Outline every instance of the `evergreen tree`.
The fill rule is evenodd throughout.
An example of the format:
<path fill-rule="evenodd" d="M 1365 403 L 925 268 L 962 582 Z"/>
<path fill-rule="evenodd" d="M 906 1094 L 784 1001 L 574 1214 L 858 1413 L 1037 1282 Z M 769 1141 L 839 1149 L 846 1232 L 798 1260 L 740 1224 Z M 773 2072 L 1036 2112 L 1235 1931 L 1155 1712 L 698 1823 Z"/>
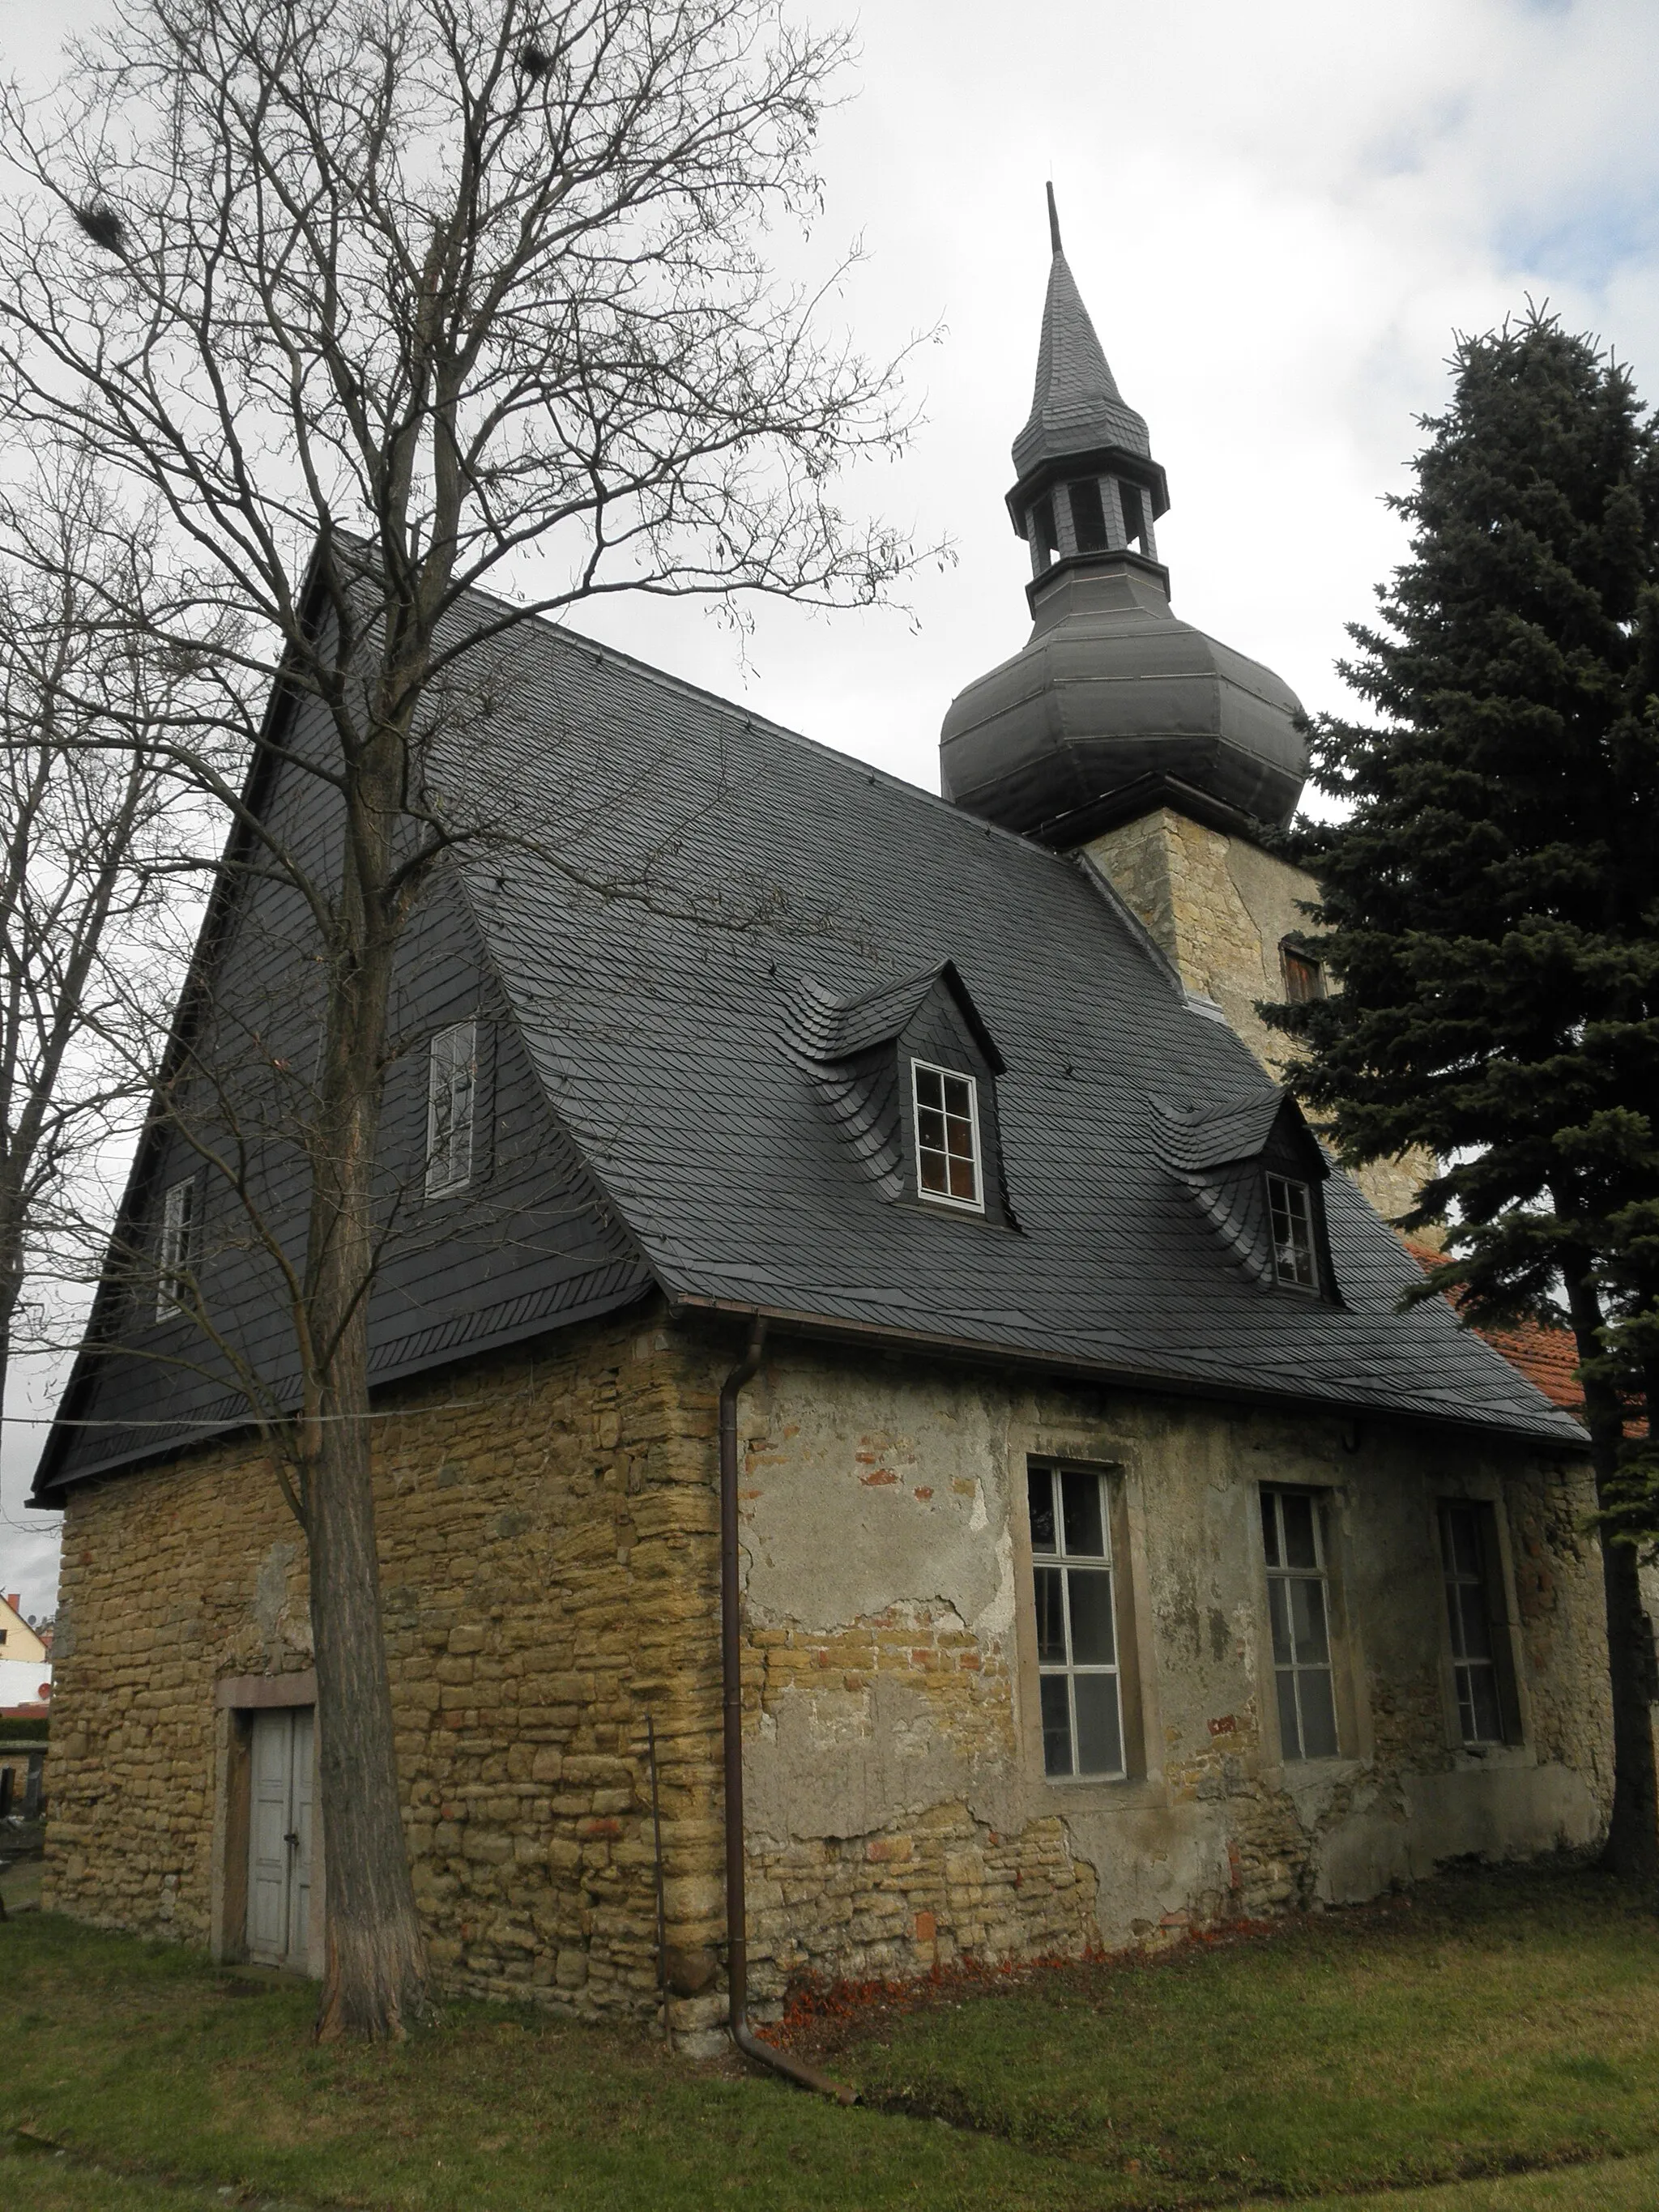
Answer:
<path fill-rule="evenodd" d="M 1315 782 L 1349 805 L 1345 819 L 1307 833 L 1302 855 L 1319 878 L 1339 995 L 1275 1016 L 1303 1038 L 1309 1057 L 1299 1086 L 1354 1163 L 1426 1146 L 1442 1164 L 1405 1227 L 1449 1218 L 1449 1260 L 1426 1279 L 1424 1294 L 1454 1286 L 1471 1322 L 1567 1313 L 1579 1350 L 1601 1522 L 1615 1732 L 1611 1863 L 1644 1878 L 1659 1877 L 1659 1819 L 1651 1725 L 1656 1656 L 1637 1573 L 1641 1548 L 1659 1535 L 1659 1468 L 1641 1424 L 1659 1402 L 1659 440 L 1624 368 L 1546 313 L 1458 343 L 1450 407 L 1426 421 L 1413 490 L 1392 502 L 1413 526 L 1410 557 L 1378 593 L 1382 624 L 1351 629 L 1359 653 L 1343 673 L 1378 715 L 1375 727 L 1325 720 L 1315 731 Z"/>

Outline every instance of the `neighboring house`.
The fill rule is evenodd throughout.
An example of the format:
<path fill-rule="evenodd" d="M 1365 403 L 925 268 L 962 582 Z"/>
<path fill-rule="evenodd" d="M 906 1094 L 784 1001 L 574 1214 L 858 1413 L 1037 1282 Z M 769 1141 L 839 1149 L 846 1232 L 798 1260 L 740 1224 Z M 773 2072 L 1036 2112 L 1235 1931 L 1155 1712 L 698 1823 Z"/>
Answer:
<path fill-rule="evenodd" d="M 524 635 L 504 693 L 456 766 L 508 799 L 526 847 L 447 878 L 415 917 L 404 951 L 399 1021 L 422 1044 L 392 1073 L 383 1153 L 419 1227 L 390 1257 L 371 1310 L 386 1635 L 416 1890 L 441 1984 L 592 2012 L 650 2008 L 657 1971 L 649 1720 L 657 1748 L 673 2023 L 695 2042 L 719 2019 L 723 1919 L 719 1401 L 736 1402 L 751 1983 L 774 2005 L 793 1977 L 910 1973 L 941 1960 L 1072 1952 L 1319 1899 L 1362 1899 L 1460 1853 L 1516 1856 L 1596 1839 L 1608 1804 L 1611 1729 L 1583 1434 L 1439 1302 L 1395 1310 L 1417 1266 L 1262 1068 L 1255 1000 L 1319 985 L 1301 878 L 1270 849 L 1302 789 L 1300 712 L 1282 682 L 1174 617 L 1152 533 L 1168 499 L 1143 422 L 1120 397 L 1056 240 L 1031 417 L 1017 442 L 1010 515 L 1032 550 L 1031 642 L 951 707 L 940 799 L 552 625 Z M 155 1363 L 190 1346 L 165 1285 L 187 1267 L 251 1355 L 280 1362 L 281 1331 L 223 1200 L 176 1139 L 155 1135 L 137 1164 L 125 1220 L 153 1238 L 162 1292 L 106 1284 L 34 1492 L 65 1521 L 47 1898 L 70 1914 L 258 1956 L 313 1962 L 325 1866 L 310 1818 L 313 1683 L 302 1551 L 226 1377 Z M 303 1054 L 304 937 L 263 887 L 216 904 L 191 1005 L 258 1016 L 273 1067 Z M 296 837 L 319 834 L 269 752 L 249 797 Z M 325 743 L 316 719 L 280 704 L 287 743 Z M 738 1380 L 755 1322 L 769 1328 L 753 1379 Z"/>
<path fill-rule="evenodd" d="M 0 1597 L 0 1718 L 44 1714 L 51 1697 L 52 1676 L 48 1641 L 21 1615 L 18 1594 Z"/>
<path fill-rule="evenodd" d="M 0 1714 L 0 1820 L 37 1821 L 43 1808 L 46 1747 L 37 1734 L 24 1735 L 17 1728 L 17 1714 Z M 17 1832 L 0 1832 L 0 1855 L 3 1853 Z"/>

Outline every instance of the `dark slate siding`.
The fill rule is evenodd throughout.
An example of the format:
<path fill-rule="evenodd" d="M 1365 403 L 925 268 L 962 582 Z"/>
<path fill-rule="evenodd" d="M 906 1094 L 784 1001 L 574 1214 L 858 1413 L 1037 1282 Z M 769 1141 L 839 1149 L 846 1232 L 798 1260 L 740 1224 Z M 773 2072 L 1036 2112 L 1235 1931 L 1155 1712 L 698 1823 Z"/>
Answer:
<path fill-rule="evenodd" d="M 400 949 L 392 1025 L 401 1051 L 388 1076 L 380 1150 L 386 1248 L 370 1309 L 371 1372 L 380 1382 L 628 1302 L 652 1280 L 624 1227 L 551 1112 L 458 880 L 440 877 L 410 921 Z M 156 1322 L 153 1284 L 103 1293 L 94 1342 L 82 1355 L 36 1486 L 39 1492 L 177 1446 L 247 1415 L 238 1372 L 256 1376 L 276 1403 L 292 1403 L 298 1364 L 280 1270 L 253 1234 L 233 1190 L 175 1130 L 143 1147 L 128 1200 L 129 1217 L 154 1249 L 163 1192 L 192 1172 L 201 1200 L 196 1231 L 205 1293 L 223 1345 L 216 1348 L 184 1316 Z M 217 1097 L 233 1104 L 228 1118 L 204 1102 L 191 1117 L 204 1141 L 227 1155 L 238 1134 L 248 1139 L 251 1183 L 259 1211 L 296 1263 L 304 1249 L 307 1176 L 290 1129 L 318 1054 L 320 1011 L 309 915 L 289 890 L 244 877 L 237 908 L 222 924 L 211 969 L 213 1006 L 194 1024 L 192 1051 L 218 1073 Z M 428 1045 L 434 1031 L 465 1018 L 477 1020 L 480 1059 L 472 1181 L 465 1191 L 428 1202 L 423 1192 Z M 266 817 L 300 851 L 331 861 L 335 841 L 325 787 L 290 768 L 267 799 Z M 299 742 L 321 743 L 321 729 L 301 727 Z"/>

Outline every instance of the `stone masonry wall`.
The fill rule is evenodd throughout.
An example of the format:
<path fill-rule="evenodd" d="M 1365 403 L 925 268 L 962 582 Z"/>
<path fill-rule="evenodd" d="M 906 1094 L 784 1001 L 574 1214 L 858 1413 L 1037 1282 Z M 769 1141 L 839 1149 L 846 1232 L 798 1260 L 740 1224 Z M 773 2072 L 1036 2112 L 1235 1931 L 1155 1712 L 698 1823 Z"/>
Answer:
<path fill-rule="evenodd" d="M 1319 897 L 1315 878 L 1239 837 L 1229 836 L 1163 807 L 1096 838 L 1086 851 L 1149 931 L 1188 990 L 1217 1004 L 1237 1035 L 1278 1083 L 1286 1081 L 1291 1040 L 1268 1027 L 1256 1011 L 1258 1003 L 1282 1000 L 1285 988 L 1279 951 L 1285 938 L 1314 933 L 1304 907 Z M 1427 1155 L 1412 1154 L 1353 1170 L 1353 1181 L 1386 1220 L 1407 1211 L 1433 1164 Z"/>
<path fill-rule="evenodd" d="M 722 1934 L 714 1413 L 709 1351 L 635 1316 L 402 1390 L 375 1433 L 379 1519 L 395 1723 L 417 1895 L 440 1982 L 470 1993 L 535 1995 L 580 2013 L 655 2006 L 655 1926 L 646 1717 L 656 1725 L 670 1942 L 689 1954 L 706 1954 Z M 205 1943 L 211 1921 L 215 1683 L 226 1675 L 293 1672 L 311 1664 L 303 1547 L 257 1450 L 236 1442 L 72 1494 L 67 1514 L 48 1891 L 52 1905 L 89 1920 Z"/>
<path fill-rule="evenodd" d="M 799 1978 L 913 1973 L 968 1951 L 988 1959 L 1073 1953 L 1321 1896 L 1366 1896 L 1462 1850 L 1505 1856 L 1593 1841 L 1605 1814 L 1609 1766 L 1598 1571 L 1582 1462 L 1489 1450 L 1456 1435 L 1048 1386 L 906 1356 L 811 1349 L 781 1338 L 741 1406 L 751 1983 L 763 2011 Z M 738 1348 L 729 1332 L 672 1328 L 651 1310 L 572 1332 L 397 1392 L 376 1426 L 376 1468 L 392 1696 L 416 1891 L 441 1985 L 592 2014 L 655 2010 L 654 1894 L 645 1717 L 657 1727 L 674 2026 L 695 2049 L 718 2018 L 722 1911 L 715 1418 L 718 1382 Z M 228 1676 L 295 1674 L 311 1665 L 302 1550 L 267 1470 L 234 1443 L 75 1493 L 69 1507 L 55 1711 L 48 1902 L 86 1919 L 204 1944 L 215 1924 L 216 1686 Z M 1031 1455 L 1102 1465 L 1121 1491 L 1121 1622 L 1137 1756 L 1125 1781 L 1052 1784 L 1042 1771 L 1024 1484 Z M 1279 1759 L 1267 1664 L 1256 1486 L 1264 1479 L 1313 1485 L 1328 1496 L 1337 1562 L 1344 1756 L 1299 1768 Z M 1490 1498 L 1509 1532 L 1527 1741 L 1472 1759 L 1452 1735 L 1433 1500 L 1446 1494 Z"/>

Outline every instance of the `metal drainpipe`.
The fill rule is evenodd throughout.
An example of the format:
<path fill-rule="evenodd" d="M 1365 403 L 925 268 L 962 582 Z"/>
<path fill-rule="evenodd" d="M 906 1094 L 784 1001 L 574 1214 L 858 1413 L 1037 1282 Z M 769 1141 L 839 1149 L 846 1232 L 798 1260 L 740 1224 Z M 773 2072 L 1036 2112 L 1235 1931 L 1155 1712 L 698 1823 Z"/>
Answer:
<path fill-rule="evenodd" d="M 719 1422 L 726 1924 L 730 2033 L 734 2045 L 747 2057 L 804 2087 L 851 2106 L 858 2094 L 756 2037 L 746 2017 L 746 1890 L 743 1765 L 737 1412 L 739 1393 L 759 1369 L 768 1325 L 759 1315 L 755 1316 L 744 1358 L 729 1373 L 720 1391 Z"/>

